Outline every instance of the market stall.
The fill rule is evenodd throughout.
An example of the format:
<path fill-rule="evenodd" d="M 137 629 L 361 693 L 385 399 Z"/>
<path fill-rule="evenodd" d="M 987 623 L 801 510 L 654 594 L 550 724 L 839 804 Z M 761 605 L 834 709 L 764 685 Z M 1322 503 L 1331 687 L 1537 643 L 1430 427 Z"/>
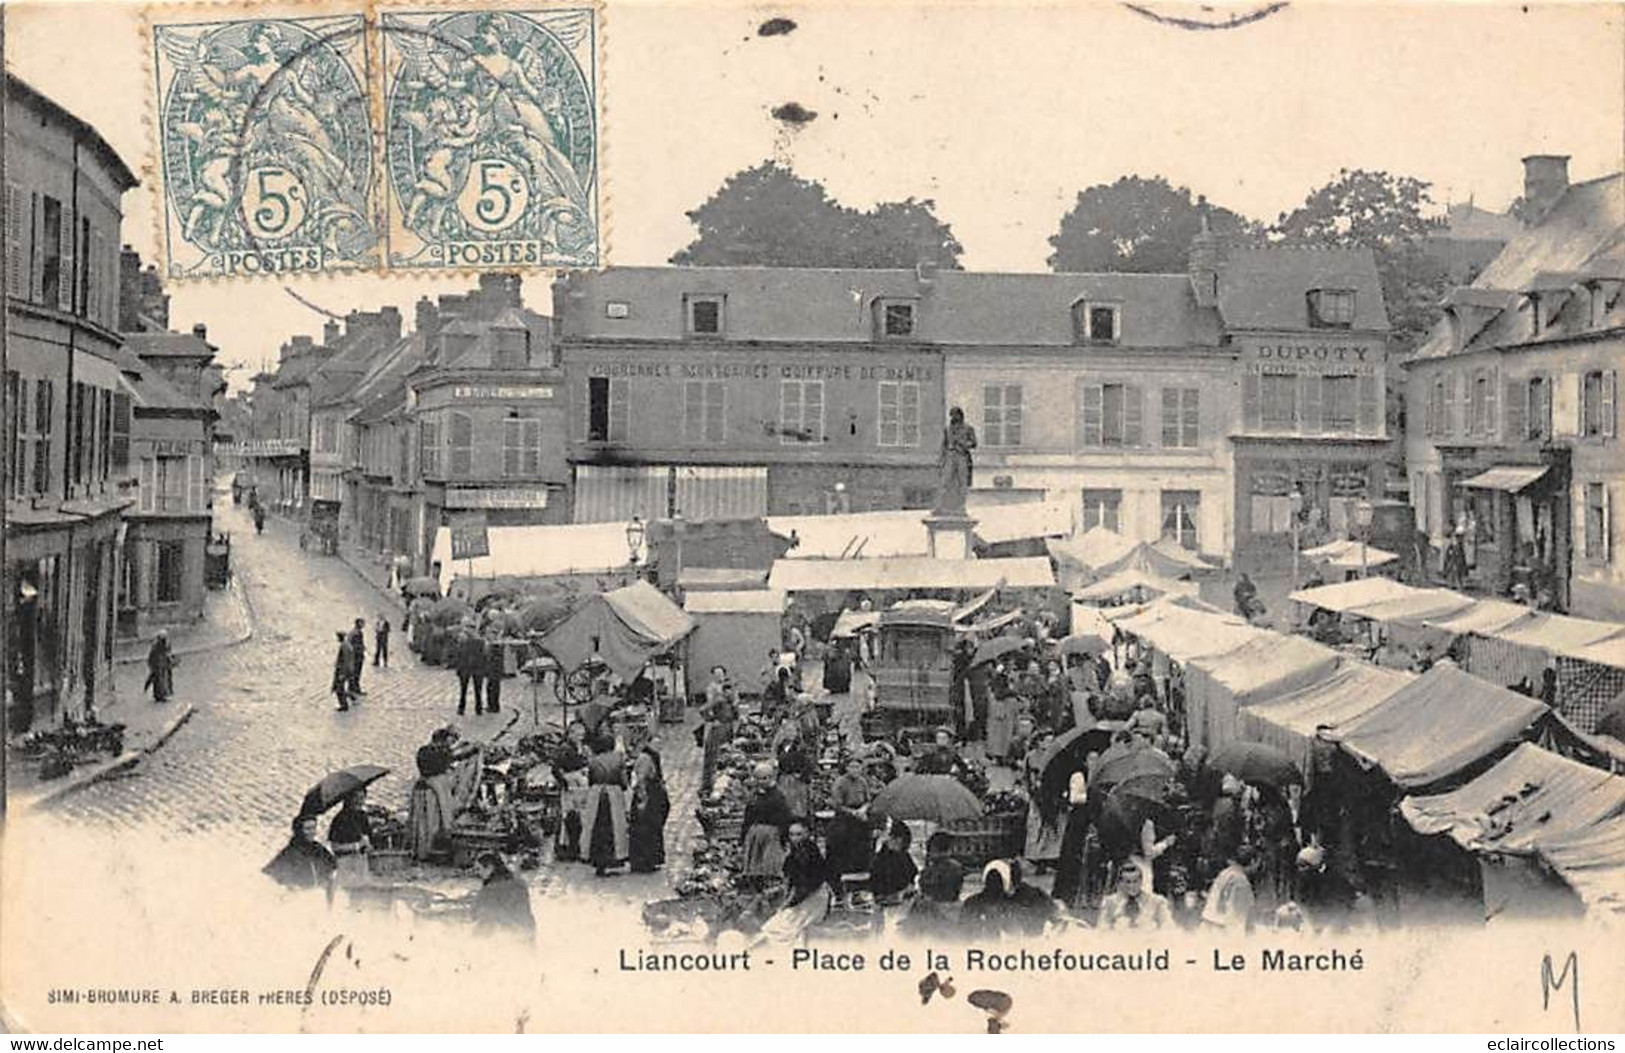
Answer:
<path fill-rule="evenodd" d="M 1074 600 L 1099 606 L 1115 605 L 1124 602 L 1144 602 L 1163 595 L 1197 596 L 1199 588 L 1195 583 L 1165 577 L 1145 568 L 1128 567 L 1072 592 Z"/>
<path fill-rule="evenodd" d="M 1330 678 L 1341 660 L 1337 652 L 1302 638 L 1271 633 L 1220 655 L 1201 657 L 1187 661 L 1184 668 L 1186 726 L 1189 740 L 1213 750 L 1238 736 L 1238 713 L 1244 706 L 1273 699 Z"/>
<path fill-rule="evenodd" d="M 1278 747 L 1296 762 L 1309 778 L 1313 778 L 1312 754 L 1317 728 L 1344 725 L 1367 712 L 1416 678 L 1414 674 L 1386 669 L 1359 662 L 1345 662 L 1324 679 L 1275 698 L 1242 706 L 1237 715 L 1236 735 L 1239 739 L 1264 743 Z"/>
<path fill-rule="evenodd" d="M 1543 861 L 1558 873 L 1592 912 L 1617 918 L 1625 917 L 1625 816 L 1618 816 L 1586 828 L 1551 837 L 1537 846 L 1537 853 Z"/>
<path fill-rule="evenodd" d="M 1406 788 L 1424 787 L 1442 781 L 1527 734 L 1548 708 L 1538 701 L 1468 675 L 1449 661 L 1441 661 L 1367 712 L 1328 731 L 1329 737 L 1366 769 L 1377 768 L 1395 785 Z"/>

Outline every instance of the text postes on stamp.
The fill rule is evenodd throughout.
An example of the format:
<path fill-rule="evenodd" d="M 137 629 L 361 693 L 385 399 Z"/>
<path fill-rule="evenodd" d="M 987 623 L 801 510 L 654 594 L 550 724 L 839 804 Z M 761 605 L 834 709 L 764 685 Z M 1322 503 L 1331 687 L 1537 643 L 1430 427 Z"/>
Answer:
<path fill-rule="evenodd" d="M 381 19 L 388 268 L 467 269 L 597 266 L 600 256 L 596 11 L 586 8 L 387 13 Z"/>
<path fill-rule="evenodd" d="M 359 14 L 335 17 L 242 19 L 232 21 L 153 24 L 151 42 L 155 75 L 157 154 L 162 175 L 161 216 L 168 274 L 173 278 L 231 276 L 373 269 L 379 265 L 379 219 L 364 19 Z"/>

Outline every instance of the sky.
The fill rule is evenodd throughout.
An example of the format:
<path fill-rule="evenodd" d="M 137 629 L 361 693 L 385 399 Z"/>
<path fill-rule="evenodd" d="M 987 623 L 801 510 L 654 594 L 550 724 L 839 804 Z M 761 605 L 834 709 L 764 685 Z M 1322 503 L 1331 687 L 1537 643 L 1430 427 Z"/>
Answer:
<path fill-rule="evenodd" d="M 1127 174 L 1160 175 L 1254 218 L 1272 220 L 1345 168 L 1375 168 L 1431 181 L 1436 199 L 1503 208 L 1521 191 L 1522 155 L 1568 153 L 1577 181 L 1625 167 L 1625 7 L 1603 4 L 1295 3 L 1246 27 L 1194 32 L 1158 22 L 1116 3 L 876 0 L 774 5 L 748 0 L 606 0 L 600 81 L 608 261 L 625 264 L 661 264 L 694 236 L 686 215 L 733 173 L 772 158 L 825 185 L 836 199 L 863 209 L 885 199 L 930 198 L 965 248 L 962 264 L 972 270 L 1042 271 L 1049 237 L 1080 189 Z M 120 0 L 7 3 L 7 67 L 98 128 L 139 176 L 153 164 L 146 118 L 150 101 L 137 4 Z M 172 327 L 204 322 L 239 386 L 294 333 L 320 333 L 322 318 L 286 294 L 279 279 L 172 285 Z M 408 318 L 418 296 L 466 289 L 472 277 L 441 278 L 317 277 L 292 283 L 301 295 L 337 313 L 398 302 Z M 125 196 L 125 241 L 155 260 L 151 181 Z M 819 114 L 790 132 L 768 112 L 791 100 Z M 548 276 L 535 273 L 526 282 L 526 304 L 549 312 Z M 755 27 L 776 15 L 798 23 L 787 36 L 758 37 Z"/>

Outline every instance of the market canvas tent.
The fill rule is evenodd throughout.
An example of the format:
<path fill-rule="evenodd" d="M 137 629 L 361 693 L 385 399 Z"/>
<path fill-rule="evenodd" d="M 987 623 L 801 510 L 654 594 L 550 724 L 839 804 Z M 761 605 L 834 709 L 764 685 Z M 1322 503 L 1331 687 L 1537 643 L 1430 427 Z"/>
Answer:
<path fill-rule="evenodd" d="M 1447 647 L 1458 637 L 1470 633 L 1491 633 L 1534 617 L 1536 613 L 1526 606 L 1496 599 L 1480 599 L 1457 611 L 1424 617 L 1415 639 L 1416 644 L 1426 644 L 1439 651 Z"/>
<path fill-rule="evenodd" d="M 1404 798 L 1399 810 L 1411 827 L 1422 835 L 1445 835 L 1480 858 L 1486 917 L 1524 916 L 1571 912 L 1576 898 L 1559 893 L 1533 863 L 1543 844 L 1585 832 L 1625 811 L 1625 778 L 1568 759 L 1527 742 L 1477 778 L 1446 794 Z"/>
<path fill-rule="evenodd" d="M 1134 570 L 1151 574 L 1164 579 L 1177 579 L 1211 571 L 1214 567 L 1193 553 L 1167 541 L 1141 542 L 1115 559 L 1109 560 L 1093 568 L 1095 574 L 1100 577 L 1108 577 L 1121 571 Z"/>
<path fill-rule="evenodd" d="M 768 652 L 782 649 L 783 634 L 782 617 L 786 602 L 785 593 L 770 590 L 690 592 L 685 599 L 684 610 L 694 621 L 695 627 L 688 644 L 689 667 L 703 675 L 718 665 L 727 668 L 738 682 L 745 682 L 764 661 Z"/>
<path fill-rule="evenodd" d="M 1583 829 L 1556 836 L 1540 844 L 1537 850 L 1540 857 L 1560 875 L 1591 911 L 1625 916 L 1625 815 Z"/>
<path fill-rule="evenodd" d="M 930 589 L 957 590 L 984 590 L 990 588 L 1048 588 L 1056 583 L 1047 557 L 996 559 L 934 559 L 927 556 L 872 559 L 782 559 L 775 562 L 768 578 L 769 589 L 787 592 L 843 592 Z"/>
<path fill-rule="evenodd" d="M 1523 735 L 1548 708 L 1538 701 L 1471 676 L 1447 660 L 1438 663 L 1365 714 L 1334 730 L 1331 736 L 1363 766 L 1379 768 L 1396 785 L 1408 788 L 1430 785 L 1456 773 Z"/>
<path fill-rule="evenodd" d="M 1312 608 L 1322 608 L 1339 613 L 1359 614 L 1361 608 L 1384 601 L 1405 597 L 1418 590 L 1386 578 L 1370 577 L 1298 590 L 1289 595 L 1289 599 Z"/>
<path fill-rule="evenodd" d="M 1087 601 L 1102 601 L 1125 595 L 1138 588 L 1153 596 L 1169 594 L 1194 596 L 1198 594 L 1198 588 L 1194 583 L 1166 578 L 1148 569 L 1130 567 L 1116 572 L 1098 581 L 1077 590 L 1073 594 L 1075 599 Z"/>
<path fill-rule="evenodd" d="M 1333 568 L 1345 570 L 1356 570 L 1362 567 L 1369 569 L 1383 566 L 1398 559 L 1398 555 L 1360 542 L 1343 539 L 1302 551 L 1300 555 L 1304 558 L 1325 563 Z"/>
<path fill-rule="evenodd" d="M 1331 676 L 1341 660 L 1337 652 L 1303 638 L 1270 633 L 1221 655 L 1189 660 L 1184 667 L 1186 722 L 1190 740 L 1213 750 L 1237 737 L 1238 712 L 1241 707 L 1277 697 L 1324 680 Z"/>
<path fill-rule="evenodd" d="M 1238 617 L 1185 607 L 1179 601 L 1165 599 L 1148 607 L 1127 609 L 1124 616 L 1112 619 L 1117 628 L 1136 637 L 1176 661 L 1189 662 L 1203 657 L 1227 653 L 1251 641 L 1274 637 L 1268 631 L 1252 626 Z"/>
<path fill-rule="evenodd" d="M 643 581 L 593 597 L 543 638 L 542 644 L 567 669 L 577 667 L 595 654 L 618 676 L 629 680 L 654 656 L 668 651 L 692 632 L 695 624 L 688 614 L 650 584 Z"/>
<path fill-rule="evenodd" d="M 487 579 L 503 577 L 540 577 L 607 573 L 624 570 L 630 560 L 624 523 L 544 525 L 487 528 L 490 555 L 471 559 L 451 559 L 450 527 L 438 528 L 430 558 L 439 568 L 438 578 L 442 595 L 448 595 L 453 581 L 460 577 Z"/>
<path fill-rule="evenodd" d="M 1313 778 L 1313 746 L 1317 730 L 1323 726 L 1334 728 L 1363 715 L 1416 678 L 1414 674 L 1388 669 L 1360 662 L 1343 663 L 1327 678 L 1277 698 L 1241 707 L 1237 720 L 1237 733 L 1240 738 L 1272 745 L 1285 751 L 1309 778 Z"/>

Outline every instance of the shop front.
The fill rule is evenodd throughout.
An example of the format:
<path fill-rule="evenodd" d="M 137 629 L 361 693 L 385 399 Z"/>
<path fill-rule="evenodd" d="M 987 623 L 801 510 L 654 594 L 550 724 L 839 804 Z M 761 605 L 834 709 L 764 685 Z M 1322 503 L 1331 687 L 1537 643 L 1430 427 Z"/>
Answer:
<path fill-rule="evenodd" d="M 1257 440 L 1237 438 L 1235 456 L 1235 558 L 1237 569 L 1253 572 L 1285 570 L 1291 566 L 1296 508 L 1296 541 L 1301 550 L 1351 535 L 1357 530 L 1356 510 L 1361 501 L 1376 501 L 1384 496 L 1386 468 L 1380 457 L 1386 440 Z"/>
<path fill-rule="evenodd" d="M 1568 495 L 1572 473 L 1569 451 L 1560 447 L 1526 452 L 1504 448 L 1477 451 L 1472 470 L 1447 456 L 1445 477 L 1453 484 L 1456 535 L 1462 537 L 1472 582 L 1486 591 L 1537 603 L 1544 608 L 1565 610 L 1569 607 L 1572 564 L 1572 511 Z"/>

